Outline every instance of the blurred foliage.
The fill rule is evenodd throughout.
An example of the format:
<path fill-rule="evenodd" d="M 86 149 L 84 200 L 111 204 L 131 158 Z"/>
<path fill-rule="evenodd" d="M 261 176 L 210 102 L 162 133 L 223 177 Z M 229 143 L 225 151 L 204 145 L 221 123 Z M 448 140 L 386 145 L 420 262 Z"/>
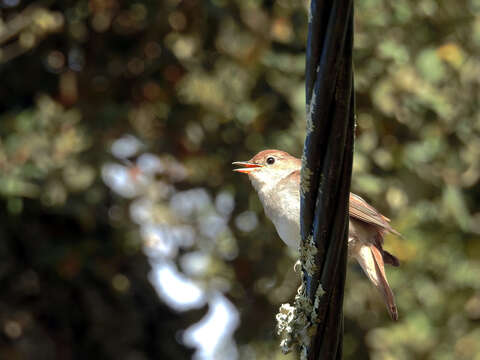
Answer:
<path fill-rule="evenodd" d="M 153 224 L 183 235 L 173 237 L 174 246 L 162 255 L 208 291 L 223 291 L 239 310 L 241 323 L 235 334 L 240 359 L 295 358 L 279 354 L 274 317 L 280 303 L 291 300 L 298 285 L 298 275 L 293 272 L 294 258 L 279 240 L 246 179 L 231 172 L 231 161 L 247 159 L 264 148 L 277 148 L 300 155 L 305 127 L 304 75 L 307 4 L 299 1 L 211 0 L 120 1 L 116 0 L 22 1 L 2 0 L 0 10 L 0 189 L 2 222 L 0 326 L 0 357 L 13 358 L 75 358 L 100 352 L 104 358 L 133 359 L 189 356 L 174 343 L 172 334 L 200 318 L 196 312 L 174 313 L 163 305 L 147 282 L 148 262 L 141 250 L 160 240 L 144 228 Z M 399 306 L 400 322 L 391 323 L 380 298 L 358 268 L 350 265 L 345 298 L 345 359 L 480 359 L 480 122 L 480 2 L 476 0 L 397 0 L 360 0 L 356 2 L 355 65 L 357 132 L 352 188 L 389 216 L 404 238 L 388 237 L 385 247 L 401 259 L 401 268 L 387 270 Z M 142 144 L 130 154 L 116 155 L 112 145 L 126 134 L 131 134 Z M 126 175 L 130 185 L 116 183 L 109 171 Z M 193 255 L 201 256 L 204 267 L 186 266 Z M 154 156 L 162 165 L 153 170 L 143 155 Z M 114 330 L 125 342 L 106 340 Z M 124 324 L 116 318 L 118 313 L 126 314 Z M 105 315 L 100 321 L 94 309 Z M 170 335 L 170 342 L 158 340 Z"/>

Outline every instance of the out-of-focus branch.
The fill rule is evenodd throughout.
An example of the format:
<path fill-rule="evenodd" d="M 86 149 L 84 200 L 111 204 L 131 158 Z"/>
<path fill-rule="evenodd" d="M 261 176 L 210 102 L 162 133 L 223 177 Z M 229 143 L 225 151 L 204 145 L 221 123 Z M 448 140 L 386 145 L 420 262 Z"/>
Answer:
<path fill-rule="evenodd" d="M 0 29 L 0 63 L 6 63 L 26 52 L 34 47 L 44 38 L 49 34 L 59 31 L 63 28 L 64 18 L 60 12 L 52 11 L 43 6 L 39 3 L 34 3 L 26 8 L 21 12 L 5 23 L 1 24 Z"/>

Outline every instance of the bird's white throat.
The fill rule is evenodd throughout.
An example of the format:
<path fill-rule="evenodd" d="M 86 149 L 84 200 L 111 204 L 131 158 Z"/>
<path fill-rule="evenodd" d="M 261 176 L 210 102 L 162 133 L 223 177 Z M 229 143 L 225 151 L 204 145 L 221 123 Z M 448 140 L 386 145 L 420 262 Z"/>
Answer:
<path fill-rule="evenodd" d="M 263 206 L 266 215 L 273 223 L 281 239 L 289 246 L 297 248 L 300 240 L 300 226 L 299 222 L 300 206 L 299 187 L 297 192 L 294 190 L 288 190 L 284 187 L 277 186 L 279 182 L 285 178 L 291 173 L 291 169 L 284 171 L 269 171 L 264 169 L 257 171 L 249 177 L 254 187 L 257 191 L 260 200 Z"/>

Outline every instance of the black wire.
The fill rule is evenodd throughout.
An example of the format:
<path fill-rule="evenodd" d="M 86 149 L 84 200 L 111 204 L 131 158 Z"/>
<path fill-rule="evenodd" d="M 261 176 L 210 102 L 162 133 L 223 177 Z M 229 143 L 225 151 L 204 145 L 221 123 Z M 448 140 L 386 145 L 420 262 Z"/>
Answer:
<path fill-rule="evenodd" d="M 311 170 L 312 174 L 307 178 L 308 171 L 302 170 L 302 183 L 310 183 L 308 188 L 303 187 L 301 202 L 301 224 L 302 242 L 311 234 L 318 249 L 316 261 L 316 268 L 311 277 L 304 271 L 307 295 L 313 303 L 317 289 L 320 283 L 326 292 L 321 298 L 317 312 L 319 321 L 316 333 L 307 352 L 309 359 L 342 359 L 343 319 L 343 302 L 347 252 L 348 218 L 348 204 L 353 156 L 354 114 L 354 99 L 352 62 L 353 40 L 353 0 L 312 0 L 310 9 L 306 67 L 306 95 L 308 128 L 303 155 L 303 166 Z"/>

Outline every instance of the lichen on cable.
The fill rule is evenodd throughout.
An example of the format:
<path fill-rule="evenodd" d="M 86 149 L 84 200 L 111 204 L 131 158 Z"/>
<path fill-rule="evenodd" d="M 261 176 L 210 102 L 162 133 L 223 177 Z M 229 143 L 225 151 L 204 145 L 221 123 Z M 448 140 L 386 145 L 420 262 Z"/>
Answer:
<path fill-rule="evenodd" d="M 308 346 L 310 342 L 309 328 L 313 325 L 309 319 L 309 315 L 313 309 L 310 300 L 305 295 L 303 284 L 299 287 L 293 306 L 288 303 L 282 304 L 276 317 L 277 323 L 277 333 L 281 338 L 280 346 L 283 353 L 286 354 L 293 350 L 297 346 L 301 348 Z"/>
<path fill-rule="evenodd" d="M 300 193 L 302 198 L 305 198 L 305 194 L 309 192 L 310 191 L 311 183 L 311 176 L 313 175 L 313 171 L 307 167 L 307 165 L 305 162 L 305 158 L 303 155 L 302 159 L 301 176 Z"/>
<path fill-rule="evenodd" d="M 317 254 L 318 250 L 313 240 L 313 236 L 309 235 L 305 241 L 300 244 L 299 248 L 300 256 L 300 260 L 303 266 L 303 268 L 309 276 L 312 276 L 317 268 L 315 259 Z"/>
<path fill-rule="evenodd" d="M 313 305 L 311 301 L 306 295 L 304 281 L 304 275 L 302 275 L 302 284 L 299 288 L 295 297 L 293 306 L 288 303 L 280 305 L 279 313 L 276 315 L 277 325 L 277 334 L 281 337 L 280 348 L 285 355 L 297 347 L 300 351 L 301 359 L 306 359 L 306 350 L 310 344 L 311 338 L 316 331 L 318 320 L 318 310 L 321 297 L 325 292 L 320 284 L 316 292 L 314 303 Z"/>
<path fill-rule="evenodd" d="M 307 136 L 312 133 L 315 127 L 313 121 L 313 114 L 315 110 L 316 106 L 316 95 L 317 94 L 313 93 L 311 98 L 311 102 L 307 105 L 307 111 L 306 121 L 307 125 L 306 128 Z"/>
<path fill-rule="evenodd" d="M 320 301 L 322 297 L 325 293 L 325 291 L 323 288 L 321 283 L 320 282 L 315 293 L 315 297 L 312 312 L 312 317 L 311 315 L 312 320 L 315 324 L 319 322 L 318 314 L 319 316 L 318 312 L 320 305 Z"/>
<path fill-rule="evenodd" d="M 317 250 L 312 238 L 311 234 L 306 240 L 304 245 L 300 247 L 300 262 L 302 269 L 302 284 L 298 289 L 295 298 L 293 306 L 288 303 L 280 305 L 279 313 L 276 315 L 277 325 L 277 334 L 281 337 L 280 348 L 285 355 L 298 346 L 301 359 L 306 359 L 307 353 L 307 349 L 310 344 L 311 338 L 316 331 L 318 320 L 318 313 L 321 297 L 326 293 L 321 284 L 318 285 L 313 302 L 306 296 L 305 285 L 305 278 L 306 274 L 311 275 L 316 267 L 315 262 L 315 257 Z"/>

